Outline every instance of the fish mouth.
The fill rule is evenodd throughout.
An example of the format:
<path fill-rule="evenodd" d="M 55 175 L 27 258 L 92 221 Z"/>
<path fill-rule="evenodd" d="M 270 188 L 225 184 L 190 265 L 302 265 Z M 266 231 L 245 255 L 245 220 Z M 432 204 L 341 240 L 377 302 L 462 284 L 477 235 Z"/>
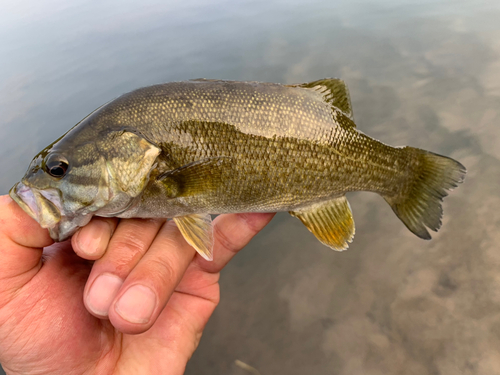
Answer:
<path fill-rule="evenodd" d="M 38 222 L 42 228 L 54 228 L 61 220 L 61 200 L 58 191 L 55 189 L 40 190 L 26 186 L 23 182 L 19 182 L 11 188 L 9 195 L 27 214 Z"/>

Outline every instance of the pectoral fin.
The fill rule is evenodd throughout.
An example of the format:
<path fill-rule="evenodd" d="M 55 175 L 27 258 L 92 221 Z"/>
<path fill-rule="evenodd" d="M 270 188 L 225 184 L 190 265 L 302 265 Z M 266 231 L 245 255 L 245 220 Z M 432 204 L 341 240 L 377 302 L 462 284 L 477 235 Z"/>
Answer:
<path fill-rule="evenodd" d="M 333 249 L 339 251 L 344 250 L 348 248 L 348 242 L 352 241 L 355 231 L 354 222 L 349 204 L 345 196 L 295 211 L 290 211 L 290 214 L 300 219 L 304 224 L 316 237 L 319 241 Z"/>
<path fill-rule="evenodd" d="M 195 214 L 181 217 L 176 217 L 173 219 L 176 223 L 180 231 L 187 242 L 196 249 L 197 252 L 205 259 L 211 261 L 213 260 L 213 230 L 211 216 L 208 214 L 203 215 Z"/>
<path fill-rule="evenodd" d="M 187 164 L 174 170 L 168 171 L 161 174 L 156 179 L 161 181 L 168 189 L 172 197 L 190 196 L 214 190 L 222 184 L 222 175 L 223 169 L 232 159 L 228 157 L 218 157 L 205 159 Z"/>

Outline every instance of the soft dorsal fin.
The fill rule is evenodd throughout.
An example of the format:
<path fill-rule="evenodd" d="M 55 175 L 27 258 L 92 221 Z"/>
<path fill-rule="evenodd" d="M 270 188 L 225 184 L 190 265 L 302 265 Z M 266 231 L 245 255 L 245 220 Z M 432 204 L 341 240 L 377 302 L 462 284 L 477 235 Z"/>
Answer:
<path fill-rule="evenodd" d="M 347 86 L 343 80 L 334 78 L 327 78 L 307 83 L 292 85 L 290 86 L 306 88 L 321 92 L 324 96 L 325 101 L 329 103 L 334 107 L 339 110 L 353 122 L 353 114 L 349 91 Z M 354 121 L 352 124 L 355 127 Z"/>
<path fill-rule="evenodd" d="M 194 214 L 189 216 L 176 217 L 173 219 L 177 225 L 185 240 L 205 259 L 209 261 L 213 261 L 213 229 L 211 217 L 209 214 Z"/>
<path fill-rule="evenodd" d="M 316 237 L 319 241 L 333 249 L 338 251 L 342 251 L 348 248 L 348 242 L 352 242 L 355 230 L 352 214 L 349 204 L 345 196 L 341 196 L 332 200 L 313 205 L 296 211 L 290 211 L 290 214 L 300 219 L 304 224 Z"/>

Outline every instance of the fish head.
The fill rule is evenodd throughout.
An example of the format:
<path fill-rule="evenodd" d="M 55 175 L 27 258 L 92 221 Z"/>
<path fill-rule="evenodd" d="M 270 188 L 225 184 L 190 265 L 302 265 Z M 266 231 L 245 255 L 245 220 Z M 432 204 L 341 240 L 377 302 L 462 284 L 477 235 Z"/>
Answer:
<path fill-rule="evenodd" d="M 24 177 L 10 191 L 10 195 L 24 211 L 39 223 L 43 228 L 47 228 L 52 238 L 57 241 L 63 241 L 89 222 L 93 215 L 109 217 L 116 216 L 130 208 L 138 199 L 147 183 L 160 149 L 133 133 L 121 131 L 119 132 L 107 132 L 91 141 L 84 137 L 85 142 L 79 142 L 78 137 L 67 135 L 42 151 L 33 159 Z"/>

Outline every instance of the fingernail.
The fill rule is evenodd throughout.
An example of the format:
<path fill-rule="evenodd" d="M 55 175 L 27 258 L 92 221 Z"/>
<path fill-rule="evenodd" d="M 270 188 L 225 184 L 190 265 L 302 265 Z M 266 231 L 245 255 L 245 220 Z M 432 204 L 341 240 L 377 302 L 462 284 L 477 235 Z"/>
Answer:
<path fill-rule="evenodd" d="M 139 323 L 143 324 L 149 322 L 156 305 L 156 295 L 150 288 L 140 285 L 134 285 L 128 289 L 122 297 L 118 301 L 115 306 L 116 312 L 124 319 L 132 323 Z"/>
<path fill-rule="evenodd" d="M 108 234 L 109 228 L 108 224 L 104 222 L 100 221 L 96 221 L 91 223 L 87 226 L 81 229 L 77 234 L 77 241 L 81 251 L 90 256 L 94 255 L 103 251 L 105 249 L 101 249 L 102 245 L 102 239 Z"/>
<path fill-rule="evenodd" d="M 86 297 L 86 305 L 95 315 L 108 316 L 108 311 L 115 297 L 123 283 L 123 281 L 117 276 L 110 274 L 99 275 L 92 285 Z"/>

